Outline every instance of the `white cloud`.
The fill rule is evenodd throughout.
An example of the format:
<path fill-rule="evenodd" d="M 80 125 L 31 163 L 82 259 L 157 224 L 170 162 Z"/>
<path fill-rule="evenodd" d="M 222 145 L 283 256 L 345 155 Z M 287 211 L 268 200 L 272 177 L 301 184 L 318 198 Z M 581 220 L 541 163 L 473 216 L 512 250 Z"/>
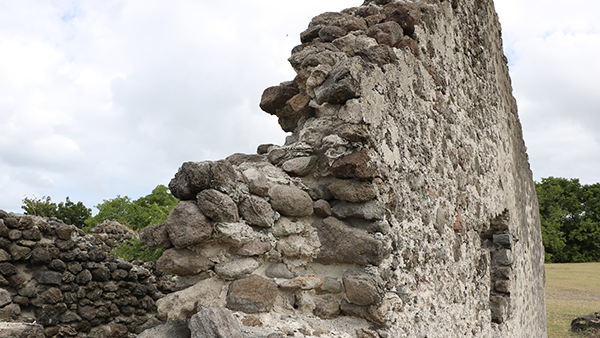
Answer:
<path fill-rule="evenodd" d="M 312 16 L 328 10 L 338 11 L 362 1 L 337 0 L 325 2 L 310 0 L 297 5 L 275 0 L 218 2 L 179 0 L 170 2 L 133 0 L 101 1 L 47 1 L 26 0 L 0 3 L 0 115 L 4 129 L 0 136 L 0 190 L 0 208 L 18 212 L 22 197 L 50 195 L 56 202 L 68 196 L 89 206 L 120 194 L 135 198 L 148 193 L 158 184 L 167 184 L 183 161 L 223 158 L 235 152 L 254 152 L 259 143 L 282 143 L 285 136 L 274 118 L 259 110 L 258 105 L 263 88 L 294 78 L 294 73 L 286 60 Z"/>
<path fill-rule="evenodd" d="M 600 176 L 595 168 L 600 166 L 600 94 L 600 85 L 597 80 L 600 76 L 600 64 L 596 61 L 600 51 L 600 2 L 588 0 L 577 0 L 566 3 L 562 1 L 520 0 L 497 0 L 496 5 L 503 28 L 505 52 L 508 56 L 511 76 L 531 165 L 536 180 L 549 176 L 575 178 L 580 178 L 582 183 L 594 183 L 600 181 Z"/>
<path fill-rule="evenodd" d="M 363 0 L 307 0 L 299 4 L 280 0 L 232 1 L 226 2 L 179 0 L 169 2 L 141 0 L 88 1 L 62 0 L 24 0 L 0 2 L 0 191 L 0 208 L 18 212 L 23 197 L 48 195 L 57 201 L 69 197 L 90 207 L 117 194 L 135 198 L 147 194 L 158 184 L 167 184 L 183 161 L 223 158 L 235 152 L 254 152 L 259 143 L 282 143 L 285 136 L 274 117 L 260 111 L 258 104 L 263 89 L 293 78 L 295 74 L 286 60 L 312 17 L 320 13 L 360 5 Z M 598 167 L 598 108 L 599 48 L 600 3 L 589 0 L 577 0 L 567 4 L 554 0 L 497 0 L 514 87 L 533 169 L 537 179 L 550 175 L 582 178 L 583 183 L 600 179 L 593 171 Z"/>

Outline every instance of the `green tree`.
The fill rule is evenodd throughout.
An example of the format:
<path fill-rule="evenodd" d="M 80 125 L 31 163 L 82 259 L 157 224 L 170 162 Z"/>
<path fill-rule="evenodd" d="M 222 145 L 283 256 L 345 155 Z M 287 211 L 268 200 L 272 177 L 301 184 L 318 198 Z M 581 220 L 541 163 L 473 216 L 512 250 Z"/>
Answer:
<path fill-rule="evenodd" d="M 84 227 L 84 221 L 91 216 L 91 209 L 85 207 L 85 205 L 81 202 L 73 203 L 68 196 L 65 202 L 60 202 L 58 205 L 52 201 L 49 196 L 44 196 L 41 198 L 32 198 L 24 197 L 22 208 L 25 212 L 25 214 L 46 217 L 55 217 L 61 220 L 67 224 L 71 224 L 80 227 Z"/>
<path fill-rule="evenodd" d="M 56 217 L 62 220 L 66 223 L 75 225 L 80 228 L 85 226 L 85 220 L 91 217 L 91 209 L 86 207 L 82 202 L 73 203 L 69 198 L 70 197 L 66 197 L 66 201 L 58 204 L 57 210 Z"/>
<path fill-rule="evenodd" d="M 88 228 L 96 226 L 106 220 L 117 221 L 135 230 L 140 230 L 148 226 L 164 222 L 170 212 L 178 204 L 178 199 L 171 195 L 166 186 L 162 185 L 158 185 L 150 194 L 133 201 L 127 196 L 122 197 L 118 196 L 113 199 L 105 200 L 100 204 L 95 207 L 99 210 L 97 215 L 86 220 Z"/>
<path fill-rule="evenodd" d="M 122 197 L 118 194 L 117 197 L 113 199 L 103 200 L 103 203 L 95 205 L 99 212 L 93 217 L 88 218 L 85 222 L 87 229 L 94 227 L 103 222 L 107 220 L 116 221 L 123 224 L 127 224 L 127 218 L 129 206 L 131 205 L 131 201 L 129 197 Z"/>
<path fill-rule="evenodd" d="M 127 196 L 122 197 L 118 195 L 115 199 L 104 200 L 104 202 L 96 206 L 100 212 L 97 215 L 86 220 L 87 228 L 88 229 L 101 223 L 106 220 L 113 220 L 126 225 L 133 230 L 140 230 L 148 226 L 154 225 L 165 221 L 171 211 L 178 203 L 178 199 L 171 195 L 167 187 L 163 185 L 158 185 L 150 194 L 133 201 Z M 147 261 L 155 261 L 161 256 L 164 249 L 160 248 L 151 248 L 144 244 L 139 239 L 134 237 L 130 240 L 120 244 L 113 250 L 113 254 L 129 260 L 136 259 Z"/>
<path fill-rule="evenodd" d="M 22 201 L 24 204 L 20 207 L 24 210 L 26 215 L 32 215 L 44 217 L 56 217 L 57 209 L 57 205 L 50 200 L 52 199 L 48 196 L 44 196 L 40 198 L 36 198 L 35 196 L 32 198 L 25 197 Z"/>
<path fill-rule="evenodd" d="M 541 183 L 536 183 L 542 230 L 543 242 L 546 252 L 546 261 L 553 262 L 575 262 L 600 261 L 600 184 L 586 185 L 581 185 L 578 179 L 572 179 L 548 177 L 542 179 Z"/>

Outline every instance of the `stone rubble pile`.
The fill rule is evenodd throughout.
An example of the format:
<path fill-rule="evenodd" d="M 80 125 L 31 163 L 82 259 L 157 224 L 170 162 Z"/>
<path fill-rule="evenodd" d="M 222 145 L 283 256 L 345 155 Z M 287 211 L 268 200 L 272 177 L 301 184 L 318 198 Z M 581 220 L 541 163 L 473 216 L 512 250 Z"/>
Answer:
<path fill-rule="evenodd" d="M 162 322 L 156 318 L 156 301 L 175 289 L 175 283 L 169 277 L 158 277 L 153 263 L 145 263 L 138 261 L 131 263 L 111 256 L 107 252 L 117 243 L 132 236 L 131 230 L 115 222 L 107 222 L 93 229 L 88 236 L 81 230 L 56 219 L 14 214 L 0 211 L 0 322 L 17 321 L 35 323 L 43 327 L 42 332 L 48 337 L 126 337 Z M 34 329 L 30 325 L 25 331 Z"/>

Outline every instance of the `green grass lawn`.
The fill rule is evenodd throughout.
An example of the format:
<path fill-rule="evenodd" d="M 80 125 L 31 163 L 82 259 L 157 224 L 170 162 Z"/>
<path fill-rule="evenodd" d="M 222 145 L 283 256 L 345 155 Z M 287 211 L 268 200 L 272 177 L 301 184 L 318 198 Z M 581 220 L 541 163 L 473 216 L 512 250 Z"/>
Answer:
<path fill-rule="evenodd" d="M 570 324 L 575 317 L 589 314 L 596 311 L 600 311 L 600 263 L 578 263 L 574 264 L 545 264 L 546 278 L 546 303 L 548 338 L 594 337 L 591 335 L 576 334 L 569 332 Z"/>

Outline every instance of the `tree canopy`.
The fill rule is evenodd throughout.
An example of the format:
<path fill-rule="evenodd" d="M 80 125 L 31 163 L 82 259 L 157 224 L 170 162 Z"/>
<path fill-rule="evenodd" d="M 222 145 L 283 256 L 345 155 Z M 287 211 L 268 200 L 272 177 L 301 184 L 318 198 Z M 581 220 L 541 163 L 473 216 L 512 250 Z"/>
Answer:
<path fill-rule="evenodd" d="M 68 196 L 65 202 L 61 202 L 57 204 L 53 202 L 49 196 L 44 196 L 41 198 L 31 198 L 25 197 L 23 200 L 23 206 L 21 207 L 25 212 L 25 214 L 46 217 L 55 217 L 68 224 L 76 225 L 78 227 L 82 227 L 85 225 L 84 221 L 91 216 L 91 209 L 87 208 L 82 202 L 73 203 Z"/>
<path fill-rule="evenodd" d="M 171 195 L 166 186 L 162 185 L 158 185 L 150 194 L 133 201 L 127 196 L 122 197 L 118 196 L 115 198 L 106 200 L 96 206 L 99 211 L 96 216 L 88 218 L 84 223 L 89 227 L 95 226 L 106 220 L 113 220 L 126 225 L 132 229 L 136 230 L 140 230 L 148 226 L 164 222 L 172 209 L 177 205 L 178 199 Z"/>
<path fill-rule="evenodd" d="M 548 177 L 542 179 L 540 183 L 536 183 L 542 230 L 543 243 L 546 251 L 546 262 L 577 262 L 600 261 L 600 183 L 589 185 L 581 185 L 578 179 L 572 179 Z"/>

